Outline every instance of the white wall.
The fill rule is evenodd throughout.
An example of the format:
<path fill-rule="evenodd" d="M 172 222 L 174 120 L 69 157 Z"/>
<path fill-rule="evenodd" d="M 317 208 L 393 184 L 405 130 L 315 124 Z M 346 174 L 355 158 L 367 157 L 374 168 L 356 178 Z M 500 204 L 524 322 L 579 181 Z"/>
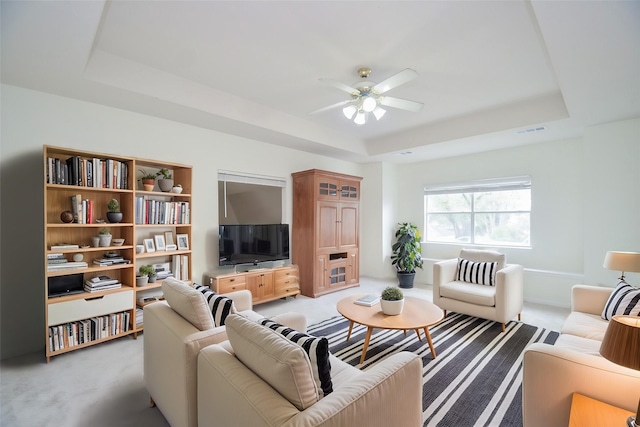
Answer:
<path fill-rule="evenodd" d="M 570 287 L 576 283 L 615 285 L 618 274 L 601 268 L 606 250 L 640 251 L 640 166 L 640 119 L 592 127 L 586 130 L 584 138 L 552 142 L 408 165 L 398 168 L 391 178 L 396 180 L 397 201 L 397 222 L 411 221 L 424 228 L 423 187 L 428 184 L 450 183 L 500 177 L 527 175 L 532 176 L 531 249 L 505 248 L 493 248 L 506 253 L 509 262 L 522 264 L 525 268 L 525 300 L 567 307 L 570 303 Z M 424 270 L 418 272 L 416 281 L 431 284 L 433 261 L 456 257 L 462 245 L 425 243 L 423 247 L 423 256 L 427 259 Z M 628 273 L 628 282 L 640 285 L 640 273 Z"/>
<path fill-rule="evenodd" d="M 6 358 L 44 349 L 44 327 L 43 214 L 43 188 L 42 145 L 52 145 L 129 156 L 171 161 L 194 165 L 193 194 L 193 270 L 195 279 L 199 281 L 205 272 L 214 270 L 217 266 L 218 191 L 217 170 L 236 171 L 285 178 L 291 189 L 291 172 L 315 168 L 361 176 L 361 165 L 280 147 L 135 113 L 28 90 L 2 84 L 1 110 L 2 114 L 1 143 L 1 269 L 0 273 L 1 357 Z M 291 223 L 291 190 L 287 192 L 285 223 Z"/>

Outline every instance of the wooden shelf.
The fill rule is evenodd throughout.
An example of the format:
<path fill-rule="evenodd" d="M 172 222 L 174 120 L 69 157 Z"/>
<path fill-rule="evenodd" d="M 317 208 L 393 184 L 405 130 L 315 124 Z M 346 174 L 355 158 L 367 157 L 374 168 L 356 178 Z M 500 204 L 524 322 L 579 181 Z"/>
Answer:
<path fill-rule="evenodd" d="M 45 321 L 46 356 L 48 361 L 51 357 L 128 335 L 136 336 L 143 328 L 136 325 L 137 293 L 161 287 L 161 281 L 142 287 L 136 287 L 136 273 L 141 265 L 171 262 L 174 256 L 186 257 L 184 271 L 190 280 L 192 276 L 191 250 L 161 251 L 140 254 L 136 254 L 136 246 L 143 244 L 143 239 L 162 233 L 187 234 L 190 248 L 192 244 L 192 166 L 177 163 L 85 151 L 44 145 L 43 153 L 44 198 L 43 202 L 44 222 L 45 319 L 49 319 L 49 314 L 55 312 L 59 319 L 74 319 L 73 315 L 65 315 L 67 308 L 80 307 L 80 312 L 95 313 L 88 318 L 117 313 L 109 311 L 109 300 L 118 302 L 112 308 L 129 313 L 129 331 L 79 345 L 58 350 L 52 350 L 49 345 L 49 328 L 54 326 Z M 135 224 L 137 196 L 162 201 L 174 201 L 188 203 L 189 224 Z M 123 188 L 108 188 L 83 185 L 68 185 L 46 181 L 55 174 L 48 169 L 56 163 L 75 170 L 79 163 L 84 171 L 94 167 L 106 174 L 105 164 L 114 165 L 114 182 Z M 48 279 L 78 274 L 83 274 L 83 282 L 99 275 L 105 275 L 116 279 L 122 284 L 122 288 L 93 293 L 87 292 L 48 298 Z M 176 184 L 182 184 L 183 192 L 179 194 L 159 191 L 142 191 L 142 186 L 137 177 L 142 169 L 154 174 L 162 168 L 169 169 Z M 61 212 L 71 209 L 71 197 L 76 195 L 92 201 L 93 211 L 93 221 L 87 224 L 63 223 L 60 219 Z M 74 254 L 81 254 L 88 267 L 48 271 L 46 256 L 50 254 L 61 254 L 71 262 Z M 120 246 L 92 247 L 91 241 L 101 228 L 108 228 L 114 238 L 124 238 L 125 244 Z M 100 219 L 106 219 L 107 204 L 113 197 L 117 200 L 124 217 L 121 223 L 96 222 Z M 102 258 L 103 254 L 114 250 L 131 263 L 102 266 L 93 264 L 93 260 Z M 73 249 L 50 249 L 59 242 L 67 242 L 81 246 Z M 129 292 L 131 296 L 129 303 L 129 295 L 114 295 L 122 292 Z"/>

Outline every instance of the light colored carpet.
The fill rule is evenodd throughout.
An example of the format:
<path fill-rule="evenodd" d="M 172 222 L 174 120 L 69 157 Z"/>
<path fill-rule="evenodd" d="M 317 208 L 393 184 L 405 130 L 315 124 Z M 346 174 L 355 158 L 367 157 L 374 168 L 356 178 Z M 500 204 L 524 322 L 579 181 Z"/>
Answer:
<path fill-rule="evenodd" d="M 55 357 L 47 364 L 44 355 L 44 349 L 38 353 L 2 361 L 0 368 L 1 405 L 0 426 L 15 427 L 83 427 L 87 426 L 96 427 L 133 426 L 140 427 L 164 427 L 168 425 L 159 410 L 149 406 L 149 397 L 145 390 L 143 374 L 143 345 L 144 333 L 137 340 L 127 337 Z M 339 314 L 335 308 L 337 301 L 346 296 L 358 293 L 377 293 L 393 282 L 361 278 L 361 286 L 338 292 L 316 299 L 300 296 L 294 299 L 280 300 L 255 306 L 256 311 L 267 316 L 289 311 L 304 313 L 310 325 Z M 539 305 L 526 304 L 522 316 L 523 322 L 557 331 L 561 329 L 569 310 Z M 431 286 L 417 286 L 405 291 L 406 295 L 431 300 Z"/>

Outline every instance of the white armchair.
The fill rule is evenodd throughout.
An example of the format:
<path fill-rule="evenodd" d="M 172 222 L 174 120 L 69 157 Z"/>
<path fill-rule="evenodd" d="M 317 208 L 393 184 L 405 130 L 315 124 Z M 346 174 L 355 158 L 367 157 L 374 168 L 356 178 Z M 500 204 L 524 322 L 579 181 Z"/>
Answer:
<path fill-rule="evenodd" d="M 523 266 L 515 264 L 506 264 L 506 256 L 495 251 L 463 249 L 460 253 L 460 258 L 476 263 L 483 262 L 497 262 L 497 269 L 492 286 L 457 280 L 458 266 L 458 259 L 447 260 L 435 263 L 433 267 L 433 302 L 446 312 L 447 310 L 500 322 L 504 333 L 506 323 L 517 316 L 519 321 L 523 305 Z"/>
<path fill-rule="evenodd" d="M 163 281 L 162 288 L 167 301 L 158 302 L 144 306 L 144 379 L 153 405 L 157 406 L 172 427 L 197 427 L 197 359 L 202 348 L 228 340 L 225 326 L 213 327 L 213 317 L 204 296 L 185 283 L 173 278 L 168 278 Z M 240 290 L 225 295 L 233 300 L 236 310 L 253 321 L 264 317 L 252 310 L 252 296 L 249 290 Z M 303 315 L 296 313 L 285 313 L 272 318 L 277 322 L 300 331 L 306 331 L 306 320 Z"/>

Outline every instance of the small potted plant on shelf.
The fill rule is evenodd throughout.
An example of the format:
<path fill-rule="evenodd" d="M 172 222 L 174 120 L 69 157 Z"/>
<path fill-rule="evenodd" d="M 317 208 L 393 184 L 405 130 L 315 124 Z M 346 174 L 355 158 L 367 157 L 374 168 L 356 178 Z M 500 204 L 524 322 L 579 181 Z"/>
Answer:
<path fill-rule="evenodd" d="M 157 277 L 155 269 L 150 265 L 142 265 L 139 269 L 139 273 L 136 278 L 136 286 L 144 286 L 148 283 L 154 283 Z"/>
<path fill-rule="evenodd" d="M 423 261 L 421 255 L 421 244 L 420 239 L 421 235 L 419 229 L 415 225 L 408 223 L 399 223 L 399 227 L 395 234 L 396 240 L 392 247 L 393 253 L 391 257 L 392 263 L 396 268 L 400 288 L 412 288 L 417 268 L 423 269 Z"/>
<path fill-rule="evenodd" d="M 110 223 L 117 223 L 121 222 L 123 218 L 123 214 L 119 209 L 119 202 L 115 199 L 111 199 L 107 205 L 108 210 L 107 214 L 107 218 Z"/>
<path fill-rule="evenodd" d="M 155 179 L 156 175 L 152 173 L 139 169 L 142 174 L 141 181 L 143 185 L 143 189 L 146 191 L 153 191 L 153 190 L 155 183 Z"/>
<path fill-rule="evenodd" d="M 99 246 L 102 247 L 107 247 L 111 246 L 111 242 L 112 236 L 107 228 L 102 228 L 99 232 Z"/>
<path fill-rule="evenodd" d="M 401 314 L 403 308 L 404 302 L 404 296 L 402 291 L 398 287 L 389 286 L 382 291 L 380 304 L 382 309 L 383 313 L 387 315 L 397 315 Z"/>
<path fill-rule="evenodd" d="M 181 184 L 177 184 L 172 187 L 171 192 L 174 193 L 178 194 L 182 193 L 183 189 Z"/>
<path fill-rule="evenodd" d="M 174 185 L 174 182 L 172 178 L 172 175 L 167 168 L 161 168 L 155 175 L 163 177 L 158 179 L 158 185 L 161 191 L 166 192 L 171 191 Z"/>

